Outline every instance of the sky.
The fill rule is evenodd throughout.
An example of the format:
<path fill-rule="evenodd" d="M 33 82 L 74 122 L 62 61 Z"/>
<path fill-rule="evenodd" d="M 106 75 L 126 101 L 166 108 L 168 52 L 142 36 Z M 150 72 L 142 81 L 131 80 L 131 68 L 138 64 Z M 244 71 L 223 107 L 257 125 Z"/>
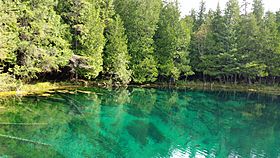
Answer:
<path fill-rule="evenodd" d="M 199 6 L 201 0 L 179 0 L 180 4 L 181 12 L 182 16 L 189 14 L 189 13 L 193 7 L 196 10 L 198 10 Z M 280 7 L 280 0 L 263 0 L 263 1 L 266 11 L 278 11 Z M 218 2 L 219 2 L 222 9 L 224 9 L 225 5 L 228 0 L 205 0 L 207 8 L 207 9 L 211 8 L 212 9 L 216 9 Z M 252 1 L 254 0 L 248 0 L 248 2 L 252 4 Z M 242 4 L 243 0 L 239 0 L 239 3 Z"/>

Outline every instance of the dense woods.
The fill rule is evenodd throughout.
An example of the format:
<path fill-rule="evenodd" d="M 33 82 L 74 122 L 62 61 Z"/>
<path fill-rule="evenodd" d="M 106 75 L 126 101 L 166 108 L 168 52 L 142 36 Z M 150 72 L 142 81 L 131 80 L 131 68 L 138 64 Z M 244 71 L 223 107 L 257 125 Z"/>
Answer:
<path fill-rule="evenodd" d="M 163 1 L 159 0 L 20 0 L 0 0 L 0 76 L 1 84 L 9 81 L 20 80 L 27 82 L 40 79 L 53 78 L 57 80 L 70 79 L 105 80 L 115 83 L 126 84 L 131 83 L 146 83 L 160 81 L 173 82 L 177 80 L 198 80 L 206 82 L 237 83 L 251 83 L 275 84 L 280 82 L 280 12 L 264 12 L 263 0 L 253 0 L 252 10 L 248 9 L 246 0 L 240 5 L 237 0 L 229 0 L 223 11 L 218 4 L 216 10 L 206 10 L 205 2 L 201 1 L 200 10 L 192 10 L 190 14 L 184 17 L 180 16 L 179 5 L 176 0 Z"/>

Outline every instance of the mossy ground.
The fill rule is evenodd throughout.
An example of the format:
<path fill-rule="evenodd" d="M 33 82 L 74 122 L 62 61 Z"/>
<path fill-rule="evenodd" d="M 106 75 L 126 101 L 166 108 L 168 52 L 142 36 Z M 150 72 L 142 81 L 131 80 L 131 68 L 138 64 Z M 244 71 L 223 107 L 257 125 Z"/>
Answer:
<path fill-rule="evenodd" d="M 38 82 L 40 83 L 32 84 L 22 84 L 18 85 L 17 89 L 16 90 L 0 91 L 0 99 L 1 97 L 16 96 L 24 96 L 32 94 L 42 94 L 49 91 L 53 90 L 69 88 L 72 87 L 76 87 L 80 85 L 76 84 L 64 82 L 53 83 L 49 82 Z"/>

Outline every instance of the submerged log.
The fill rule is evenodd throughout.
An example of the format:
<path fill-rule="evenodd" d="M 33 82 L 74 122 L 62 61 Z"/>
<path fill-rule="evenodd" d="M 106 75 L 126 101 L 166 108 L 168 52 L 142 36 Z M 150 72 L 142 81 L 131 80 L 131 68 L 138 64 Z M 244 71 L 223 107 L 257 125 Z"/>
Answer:
<path fill-rule="evenodd" d="M 26 126 L 34 126 L 43 125 L 47 125 L 47 123 L 0 123 L 0 125 L 13 125 Z"/>
<path fill-rule="evenodd" d="M 6 135 L 0 134 L 0 137 L 11 139 L 24 142 L 35 144 L 40 145 L 46 146 L 50 146 L 52 145 L 48 144 L 36 141 L 26 139 L 18 137 Z"/>

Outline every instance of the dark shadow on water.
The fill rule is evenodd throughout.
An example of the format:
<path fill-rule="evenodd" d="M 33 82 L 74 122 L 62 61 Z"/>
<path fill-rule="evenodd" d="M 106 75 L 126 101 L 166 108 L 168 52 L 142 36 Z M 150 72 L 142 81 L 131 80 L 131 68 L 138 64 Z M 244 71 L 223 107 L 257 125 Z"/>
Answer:
<path fill-rule="evenodd" d="M 126 128 L 129 134 L 138 142 L 142 145 L 145 146 L 147 143 L 148 145 L 148 139 L 151 138 L 154 142 L 159 143 L 163 142 L 166 139 L 156 126 L 152 123 L 148 123 L 144 121 L 140 120 L 135 120 L 128 124 L 128 125 Z"/>

